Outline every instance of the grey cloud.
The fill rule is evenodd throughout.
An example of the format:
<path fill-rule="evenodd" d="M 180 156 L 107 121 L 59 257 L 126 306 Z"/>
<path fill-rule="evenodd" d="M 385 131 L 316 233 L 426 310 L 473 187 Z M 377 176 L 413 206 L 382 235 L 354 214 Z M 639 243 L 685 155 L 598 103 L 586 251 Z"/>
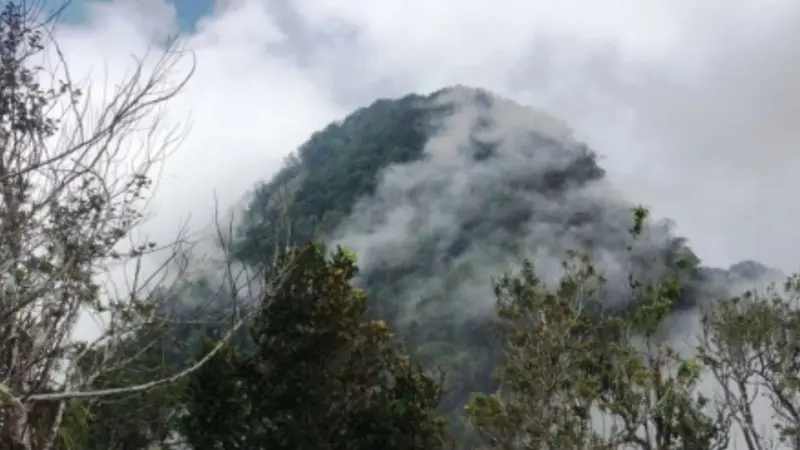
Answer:
<path fill-rule="evenodd" d="M 359 29 L 357 37 L 324 61 L 336 61 L 334 89 L 344 94 L 345 103 L 365 102 L 377 95 L 397 95 L 457 83 L 484 87 L 566 119 L 575 129 L 575 134 L 598 150 L 614 181 L 628 199 L 652 206 L 658 215 L 674 218 L 679 232 L 688 236 L 702 258 L 722 266 L 749 257 L 792 271 L 798 266 L 791 243 L 800 240 L 800 232 L 792 225 L 800 216 L 800 206 L 792 197 L 800 182 L 794 174 L 800 167 L 800 158 L 795 151 L 800 115 L 800 97 L 793 85 L 800 74 L 800 57 L 793 43 L 800 41 L 797 20 L 800 8 L 796 2 L 776 1 L 760 8 L 746 1 L 678 2 L 648 17 L 661 17 L 669 25 L 637 24 L 638 29 L 669 34 L 661 39 L 645 36 L 639 48 L 629 35 L 609 29 L 606 40 L 572 27 L 559 32 L 556 26 L 539 26 L 549 21 L 567 23 L 562 12 L 538 4 L 511 8 L 515 15 L 532 17 L 527 29 L 510 18 L 504 28 L 514 39 L 485 32 L 466 33 L 471 19 L 460 20 L 456 7 L 442 23 L 451 33 L 429 29 L 431 24 L 398 14 L 396 27 L 416 30 L 409 44 L 405 36 L 389 36 L 370 24 L 369 10 L 353 9 L 329 14 Z M 506 21 L 500 13 L 486 10 L 486 20 Z M 426 43 L 415 53 L 411 44 Z"/>
<path fill-rule="evenodd" d="M 422 161 L 390 167 L 383 172 L 376 195 L 363 199 L 334 237 L 357 252 L 365 278 L 378 269 L 415 267 L 396 282 L 404 302 L 412 312 L 421 299 L 443 295 L 456 299 L 455 310 L 438 312 L 463 316 L 488 313 L 494 306 L 490 280 L 524 258 L 532 258 L 542 278 L 553 283 L 562 275 L 561 264 L 568 250 L 588 248 L 602 274 L 609 279 L 604 302 L 610 306 L 619 306 L 629 298 L 626 280 L 631 270 L 643 279 L 663 275 L 676 249 L 669 222 L 653 222 L 639 239 L 631 240 L 629 233 L 633 220 L 630 204 L 623 200 L 593 164 L 584 145 L 574 139 L 571 129 L 563 122 L 547 114 L 532 110 L 482 91 L 458 87 L 436 98 L 439 103 L 453 109 L 435 124 L 437 131 L 427 143 Z"/>

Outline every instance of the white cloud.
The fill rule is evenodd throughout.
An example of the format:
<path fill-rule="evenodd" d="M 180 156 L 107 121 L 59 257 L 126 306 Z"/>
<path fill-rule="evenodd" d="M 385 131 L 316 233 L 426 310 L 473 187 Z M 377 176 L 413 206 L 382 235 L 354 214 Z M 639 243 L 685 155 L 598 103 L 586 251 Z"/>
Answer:
<path fill-rule="evenodd" d="M 208 219 L 215 190 L 223 203 L 230 205 L 258 181 L 267 177 L 276 169 L 283 157 L 304 140 L 313 129 L 318 128 L 342 113 L 329 99 L 327 92 L 291 60 L 270 54 L 266 47 L 285 38 L 266 10 L 254 2 L 198 24 L 198 32 L 181 37 L 183 47 L 195 52 L 196 72 L 182 93 L 167 106 L 166 119 L 169 124 L 190 124 L 191 129 L 178 151 L 166 164 L 158 196 L 158 213 L 149 230 L 165 239 L 188 213 L 203 216 L 197 220 Z M 57 37 L 67 56 L 74 77 L 91 79 L 100 87 L 109 90 L 136 66 L 133 57 L 158 52 L 150 48 L 152 34 L 161 35 L 175 27 L 173 22 L 148 21 L 147 12 L 158 18 L 166 6 L 155 0 L 141 5 L 126 1 L 91 6 L 88 23 L 77 26 L 62 26 Z M 192 60 L 185 58 L 175 71 L 177 77 L 185 74 Z"/>
<path fill-rule="evenodd" d="M 800 113 L 800 97 L 793 85 L 800 71 L 800 58 L 791 45 L 800 37 L 793 24 L 800 8 L 791 0 L 711 2 L 644 0 L 636 2 L 574 0 L 560 3 L 542 0 L 491 2 L 486 0 L 366 1 L 299 0 L 292 2 L 241 0 L 220 3 L 219 10 L 181 38 L 197 54 L 197 73 L 182 96 L 172 104 L 168 114 L 174 121 L 191 116 L 193 129 L 180 151 L 168 164 L 161 193 L 161 212 L 151 229 L 170 231 L 185 214 L 207 215 L 214 188 L 224 202 L 232 202 L 258 180 L 269 177 L 283 156 L 326 122 L 377 97 L 432 90 L 453 83 L 477 84 L 564 116 L 589 143 L 607 157 L 605 164 L 632 197 L 655 207 L 657 215 L 671 216 L 706 261 L 722 264 L 750 256 L 791 270 L 797 267 L 792 243 L 800 239 L 800 228 L 792 226 L 800 211 L 793 193 L 800 183 L 794 173 L 800 164 L 800 153 L 794 151 Z M 109 73 L 110 82 L 132 66 L 130 56 L 144 53 L 151 37 L 175 29 L 175 12 L 161 0 L 92 3 L 88 23 L 62 27 L 58 36 L 76 73 Z"/>
<path fill-rule="evenodd" d="M 608 156 L 606 164 L 619 182 L 635 188 L 630 197 L 657 207 L 656 214 L 673 217 L 703 257 L 716 265 L 751 257 L 792 270 L 798 267 L 791 243 L 800 238 L 796 227 L 789 225 L 800 213 L 792 194 L 800 158 L 794 150 L 800 100 L 794 90 L 800 59 L 790 43 L 797 42 L 797 3 L 785 1 L 759 2 L 575 1 L 567 2 L 523 1 L 502 3 L 476 0 L 456 3 L 442 0 L 421 2 L 384 1 L 379 3 L 302 1 L 299 7 L 318 27 L 336 21 L 352 24 L 359 30 L 352 58 L 363 68 L 357 81 L 369 86 L 368 79 L 393 79 L 392 93 L 418 89 L 428 90 L 455 82 L 482 85 L 565 116 L 592 145 Z"/>
<path fill-rule="evenodd" d="M 182 96 L 167 111 L 172 121 L 191 117 L 193 128 L 177 155 L 167 165 L 160 194 L 160 211 L 150 230 L 164 240 L 188 213 L 207 219 L 213 190 L 229 205 L 258 180 L 268 178 L 284 156 L 324 123 L 380 96 L 390 96 L 460 83 L 483 86 L 565 117 L 590 144 L 607 157 L 604 164 L 633 199 L 656 207 L 656 214 L 672 217 L 703 258 L 717 265 L 751 257 L 789 269 L 797 268 L 792 244 L 800 235 L 792 221 L 800 216 L 800 205 L 793 198 L 800 179 L 794 177 L 800 158 L 794 148 L 800 115 L 800 98 L 792 86 L 800 73 L 800 60 L 792 45 L 800 36 L 793 25 L 800 8 L 791 0 L 712 2 L 645 0 L 635 2 L 574 0 L 560 3 L 542 0 L 491 2 L 485 0 L 365 1 L 299 0 L 294 2 L 243 0 L 221 2 L 217 11 L 181 37 L 186 47 L 197 51 L 197 73 Z M 93 2 L 87 23 L 62 27 L 58 36 L 75 73 L 98 75 L 107 69 L 110 83 L 131 68 L 131 55 L 143 54 L 151 38 L 175 29 L 175 11 L 162 0 Z"/>
<path fill-rule="evenodd" d="M 165 206 L 154 226 L 158 230 L 188 213 L 203 214 L 209 210 L 212 189 L 218 190 L 223 201 L 232 202 L 257 180 L 269 177 L 283 156 L 321 125 L 372 99 L 456 83 L 480 85 L 567 117 L 579 134 L 608 158 L 604 162 L 620 182 L 637 188 L 630 198 L 655 206 L 657 214 L 673 217 L 704 258 L 717 264 L 752 257 L 793 270 L 797 265 L 791 243 L 800 238 L 800 229 L 791 225 L 800 208 L 792 199 L 800 153 L 793 152 L 800 111 L 800 98 L 792 87 L 800 69 L 800 59 L 792 49 L 798 35 L 792 24 L 800 8 L 790 1 L 755 2 L 747 0 L 703 2 L 651 0 L 637 2 L 572 0 L 568 2 L 510 1 L 502 4 L 481 0 L 349 2 L 299 0 L 295 2 L 230 1 L 182 37 L 187 47 L 197 51 L 197 73 L 183 95 L 172 104 L 168 115 L 174 119 L 192 116 L 193 129 L 180 151 L 167 167 L 161 202 Z M 151 36 L 175 29 L 175 11 L 160 0 L 137 2 L 122 0 L 92 5 L 88 23 L 60 29 L 59 39 L 68 52 L 74 71 L 105 66 L 116 77 L 131 65 L 130 55 L 144 52 Z M 276 18 L 288 11 L 296 18 L 289 27 Z"/>

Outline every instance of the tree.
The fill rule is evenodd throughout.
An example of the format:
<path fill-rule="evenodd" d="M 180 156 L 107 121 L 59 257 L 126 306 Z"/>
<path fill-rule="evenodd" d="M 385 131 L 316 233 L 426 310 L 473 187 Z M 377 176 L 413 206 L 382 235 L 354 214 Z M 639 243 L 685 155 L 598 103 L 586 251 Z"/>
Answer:
<path fill-rule="evenodd" d="M 66 421 L 73 420 L 80 409 L 66 407 L 104 397 L 139 393 L 175 382 L 210 359 L 211 353 L 185 369 L 153 378 L 118 378 L 115 386 L 97 390 L 97 381 L 107 378 L 146 353 L 149 343 L 139 341 L 141 348 L 130 349 L 130 335 L 152 321 L 161 299 L 153 294 L 155 285 L 165 290 L 166 268 L 181 251 L 182 236 L 170 243 L 139 242 L 132 232 L 145 219 L 144 208 L 154 180 L 149 176 L 180 138 L 174 129 L 165 129 L 159 111 L 179 92 L 192 75 L 193 67 L 183 76 L 174 76 L 184 55 L 173 38 L 164 43 L 159 59 L 140 61 L 132 77 L 117 85 L 113 96 L 98 111 L 73 81 L 58 44 L 51 39 L 55 18 L 42 16 L 42 5 L 21 0 L 5 2 L 0 13 L 0 277 L 0 447 L 5 449 L 36 450 L 52 448 Z M 77 320 L 84 314 L 98 314 L 106 324 L 97 340 L 77 343 L 73 338 Z M 123 267 L 134 270 L 124 291 L 104 280 L 102 276 Z M 164 250 L 166 263 L 149 273 L 142 268 L 145 256 Z M 51 52 L 61 60 L 56 73 L 49 73 L 36 63 Z M 244 320 L 238 317 L 230 332 L 219 339 L 212 352 L 222 349 Z M 146 133 L 145 145 L 142 153 L 130 153 L 135 146 L 136 133 Z M 42 85 L 49 77 L 56 80 L 51 88 Z"/>
<path fill-rule="evenodd" d="M 130 363 L 105 372 L 88 387 L 93 390 L 104 390 L 138 385 L 170 376 L 196 364 L 219 344 L 220 337 L 230 330 L 232 296 L 229 292 L 221 296 L 219 289 L 211 284 L 207 278 L 183 282 L 182 292 L 171 292 L 169 298 L 159 304 L 161 310 L 155 320 L 140 327 L 119 343 L 115 353 L 127 355 Z M 179 432 L 179 421 L 184 410 L 184 395 L 187 379 L 183 378 L 153 389 L 70 402 L 66 411 L 74 417 L 83 418 L 81 423 L 62 426 L 58 449 L 69 450 L 77 448 L 83 450 L 136 450 L 180 448 L 183 440 Z M 245 329 L 241 328 L 230 340 L 230 345 L 239 348 L 252 348 Z M 213 364 L 220 358 L 213 358 L 205 364 Z M 198 308 L 204 299 L 208 307 Z M 228 347 L 218 350 L 224 355 Z M 183 304 L 187 297 L 193 303 Z"/>
<path fill-rule="evenodd" d="M 169 443 L 176 441 L 177 420 L 180 414 L 182 394 L 185 387 L 185 379 L 180 379 L 150 390 L 86 399 L 75 399 L 68 401 L 65 413 L 82 420 L 60 425 L 59 438 L 54 447 L 59 450 L 146 450 L 155 445 L 165 449 Z M 115 389 L 139 385 L 168 377 L 179 372 L 192 362 L 185 360 L 190 351 L 187 344 L 180 345 L 178 337 L 171 327 L 158 324 L 147 324 L 117 344 L 116 354 L 125 357 L 130 363 L 106 371 L 86 387 L 92 390 Z M 102 358 L 103 351 L 96 351 L 86 356 L 85 362 L 89 369 L 97 364 L 93 358 Z"/>
<path fill-rule="evenodd" d="M 678 279 L 668 279 L 645 287 L 632 280 L 630 289 L 638 299 L 636 310 L 617 316 L 602 315 L 590 300 L 604 282 L 586 257 L 571 254 L 564 265 L 565 275 L 557 287 L 546 286 L 536 277 L 533 264 L 526 262 L 518 273 L 504 275 L 496 284 L 498 312 L 504 326 L 506 339 L 505 362 L 501 370 L 502 390 L 494 395 L 475 395 L 466 408 L 489 449 L 601 449 L 638 448 L 644 450 L 691 449 L 726 449 L 730 421 L 723 411 L 709 415 L 709 400 L 695 391 L 702 370 L 696 359 L 684 357 L 657 338 L 658 327 L 679 293 Z M 637 209 L 637 224 L 644 220 L 646 213 Z"/>
<path fill-rule="evenodd" d="M 800 448 L 800 340 L 800 312 L 797 308 L 800 290 L 800 277 L 792 276 L 781 286 L 772 285 L 765 292 L 751 291 L 741 296 L 718 301 L 704 316 L 702 332 L 697 354 L 717 382 L 722 393 L 719 401 L 730 411 L 744 445 L 749 450 L 761 450 L 774 448 L 779 445 L 796 449 Z"/>
<path fill-rule="evenodd" d="M 279 449 L 313 448 L 318 449 L 435 449 L 444 447 L 443 421 L 435 415 L 440 393 L 439 383 L 410 361 L 405 353 L 392 342 L 391 335 L 383 321 L 366 321 L 366 297 L 350 283 L 358 272 L 353 255 L 340 247 L 328 257 L 323 246 L 309 245 L 285 253 L 275 264 L 278 268 L 288 260 L 297 262 L 271 302 L 263 303 L 249 327 L 255 347 L 251 352 L 229 349 L 191 376 L 183 434 L 195 450 L 250 448 Z"/>

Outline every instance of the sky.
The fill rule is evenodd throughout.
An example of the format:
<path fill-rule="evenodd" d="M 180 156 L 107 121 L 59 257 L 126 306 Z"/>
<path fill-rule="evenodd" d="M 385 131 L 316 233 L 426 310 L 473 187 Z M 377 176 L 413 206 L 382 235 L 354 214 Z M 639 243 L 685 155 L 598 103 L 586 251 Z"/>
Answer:
<path fill-rule="evenodd" d="M 199 19 L 204 16 L 212 12 L 215 4 L 214 0 L 171 0 L 165 3 L 171 4 L 174 8 L 176 13 L 176 23 L 179 29 L 184 30 L 192 30 Z M 72 24 L 80 24 L 86 20 L 88 11 L 92 5 L 101 2 L 105 2 L 105 0 L 69 0 L 68 6 L 63 12 L 61 17 L 63 21 Z M 64 0 L 44 0 L 44 4 L 51 10 L 55 7 L 59 7 L 64 5 Z"/>
<path fill-rule="evenodd" d="M 800 202 L 795 201 L 800 182 L 795 173 L 800 167 L 800 91 L 794 88 L 800 77 L 800 28 L 796 27 L 800 4 L 792 0 L 562 0 L 379 0 L 218 0 L 214 2 L 191 0 L 88 0 L 71 5 L 56 35 L 73 73 L 110 88 L 133 67 L 133 55 L 143 55 L 157 38 L 176 32 L 183 47 L 194 52 L 197 70 L 182 94 L 168 106 L 169 121 L 191 125 L 185 140 L 165 166 L 148 232 L 163 242 L 189 215 L 196 227 L 211 219 L 215 195 L 223 206 L 235 205 L 254 184 L 275 174 L 283 158 L 323 125 L 379 98 L 432 91 L 454 83 L 482 87 L 568 120 L 577 135 L 599 153 L 611 179 L 631 201 L 648 205 L 656 217 L 669 217 L 706 263 L 724 266 L 743 259 L 755 259 L 791 272 L 799 268 L 796 243 L 800 241 Z"/>

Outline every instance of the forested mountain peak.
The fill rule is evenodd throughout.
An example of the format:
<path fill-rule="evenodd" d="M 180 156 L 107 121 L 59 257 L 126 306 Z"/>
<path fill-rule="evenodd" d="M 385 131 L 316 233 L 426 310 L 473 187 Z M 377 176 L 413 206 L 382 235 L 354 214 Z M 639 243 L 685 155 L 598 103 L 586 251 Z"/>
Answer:
<path fill-rule="evenodd" d="M 673 309 L 685 310 L 727 295 L 733 279 L 749 282 L 761 275 L 753 262 L 732 271 L 703 268 L 683 238 L 675 234 L 670 220 L 646 220 L 637 238 L 631 237 L 634 204 L 614 187 L 589 146 L 575 138 L 566 122 L 482 89 L 454 86 L 426 95 L 410 94 L 398 99 L 381 99 L 312 135 L 287 161 L 284 168 L 257 189 L 238 239 L 238 258 L 255 265 L 269 255 L 278 239 L 301 243 L 315 238 L 349 247 L 358 256 L 360 272 L 355 282 L 366 289 L 372 315 L 388 320 L 408 346 L 412 355 L 429 367 L 444 367 L 449 377 L 441 408 L 448 412 L 463 404 L 470 392 L 495 389 L 492 373 L 502 355 L 490 329 L 496 317 L 492 278 L 529 259 L 544 282 L 557 282 L 564 273 L 563 260 L 569 250 L 585 251 L 607 282 L 596 295 L 596 307 L 621 313 L 632 307 L 631 275 L 644 282 L 658 280 L 671 273 L 679 273 L 682 288 Z"/>
<path fill-rule="evenodd" d="M 597 161 L 597 156 L 587 145 L 576 139 L 568 125 L 559 119 L 482 89 L 454 85 L 426 95 L 412 94 L 396 99 L 380 99 L 315 133 L 290 158 L 279 173 L 258 188 L 239 238 L 239 258 L 253 263 L 268 254 L 275 236 L 290 235 L 298 243 L 315 237 L 347 245 L 358 254 L 361 270 L 360 282 L 380 296 L 390 296 L 391 315 L 414 319 L 435 316 L 463 318 L 472 313 L 480 315 L 492 309 L 490 277 L 525 258 L 532 258 L 539 274 L 552 282 L 561 276 L 564 253 L 572 248 L 587 251 L 609 281 L 604 301 L 609 308 L 625 307 L 628 272 L 635 267 L 637 277 L 654 280 L 673 268 L 678 259 L 688 257 L 694 266 L 700 263 L 668 220 L 649 221 L 639 239 L 630 239 L 633 203 L 617 191 Z M 684 295 L 678 308 L 685 308 L 721 295 L 712 279 L 720 275 L 714 270 L 687 271 Z"/>

